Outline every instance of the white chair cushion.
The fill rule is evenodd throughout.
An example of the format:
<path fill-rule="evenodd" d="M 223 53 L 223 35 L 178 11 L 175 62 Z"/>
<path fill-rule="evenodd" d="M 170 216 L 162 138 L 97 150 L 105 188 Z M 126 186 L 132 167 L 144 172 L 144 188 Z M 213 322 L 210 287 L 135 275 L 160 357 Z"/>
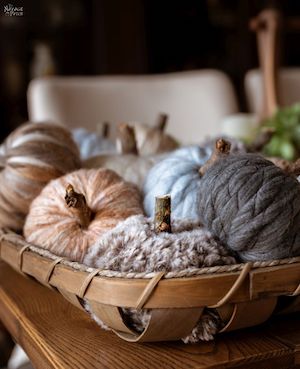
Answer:
<path fill-rule="evenodd" d="M 167 130 L 184 143 L 192 143 L 197 142 L 208 135 L 217 134 L 220 130 L 220 122 L 226 116 L 237 112 L 237 103 L 232 85 L 227 76 L 217 70 L 203 70 L 199 71 L 185 72 L 157 75 L 135 76 L 104 76 L 82 77 L 55 77 L 33 80 L 30 84 L 28 93 L 29 116 L 31 121 L 51 120 L 71 127 L 82 126 L 86 128 L 94 129 L 97 123 L 108 121 L 115 125 L 120 122 L 129 121 L 138 121 L 150 124 L 156 123 L 159 112 L 167 113 L 170 117 Z"/>

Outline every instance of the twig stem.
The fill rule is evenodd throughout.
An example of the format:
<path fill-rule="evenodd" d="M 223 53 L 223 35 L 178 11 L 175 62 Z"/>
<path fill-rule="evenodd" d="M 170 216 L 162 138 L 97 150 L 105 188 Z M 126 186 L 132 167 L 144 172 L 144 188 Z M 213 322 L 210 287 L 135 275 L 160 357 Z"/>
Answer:
<path fill-rule="evenodd" d="M 219 159 L 228 155 L 230 151 L 231 146 L 230 142 L 227 141 L 223 139 L 220 139 L 216 141 L 216 143 L 215 148 L 211 156 L 205 164 L 199 169 L 199 173 L 203 176 L 208 169 Z"/>
<path fill-rule="evenodd" d="M 159 196 L 155 198 L 155 229 L 156 233 L 165 232 L 171 233 L 171 196 L 169 195 L 165 195 L 163 196 Z"/>
<path fill-rule="evenodd" d="M 74 188 L 70 183 L 66 188 L 66 192 L 65 199 L 66 205 L 70 208 L 78 215 L 80 224 L 82 228 L 86 229 L 89 225 L 91 220 L 91 217 L 92 213 L 86 202 L 85 196 L 82 194 L 75 192 Z"/>
<path fill-rule="evenodd" d="M 135 135 L 134 128 L 129 125 L 126 123 L 121 123 L 118 127 L 117 145 L 117 149 L 120 154 L 132 154 L 136 155 L 138 154 Z"/>

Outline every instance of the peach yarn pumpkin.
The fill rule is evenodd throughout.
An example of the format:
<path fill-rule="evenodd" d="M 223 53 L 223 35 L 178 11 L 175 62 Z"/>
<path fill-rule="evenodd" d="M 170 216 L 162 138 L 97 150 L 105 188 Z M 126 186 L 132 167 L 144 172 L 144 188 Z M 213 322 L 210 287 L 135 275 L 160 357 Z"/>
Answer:
<path fill-rule="evenodd" d="M 78 148 L 73 140 L 69 131 L 58 124 L 44 123 L 27 123 L 19 127 L 8 136 L 0 148 L 0 160 L 2 169 L 0 173 L 0 227 L 5 227 L 10 228 L 16 231 L 21 231 L 32 200 L 37 196 L 45 185 L 51 180 L 81 167 Z"/>
<path fill-rule="evenodd" d="M 66 257 L 74 261 L 82 261 L 90 246 L 103 234 L 114 227 L 121 221 L 132 215 L 143 214 L 141 194 L 135 185 L 125 181 L 114 172 L 108 169 L 82 169 L 52 181 L 44 188 L 39 196 L 33 201 L 24 226 L 24 235 L 27 241 L 34 244 L 47 249 L 57 255 Z M 69 189 L 70 184 L 75 188 L 77 198 L 73 202 L 74 197 Z M 76 206 L 80 202 L 78 209 Z"/>

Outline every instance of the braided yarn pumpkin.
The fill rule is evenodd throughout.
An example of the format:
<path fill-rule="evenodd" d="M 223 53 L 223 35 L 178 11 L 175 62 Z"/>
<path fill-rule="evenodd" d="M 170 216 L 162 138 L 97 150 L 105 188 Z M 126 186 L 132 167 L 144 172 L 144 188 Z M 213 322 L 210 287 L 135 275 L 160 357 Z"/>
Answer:
<path fill-rule="evenodd" d="M 60 176 L 77 169 L 81 166 L 78 149 L 71 136 L 70 132 L 63 127 L 52 123 L 27 123 L 18 128 L 10 134 L 1 146 L 0 151 L 2 170 L 0 174 L 0 227 L 7 227 L 17 231 L 21 230 L 30 205 L 32 201 L 49 181 Z"/>
<path fill-rule="evenodd" d="M 121 177 L 111 170 L 105 169 L 82 169 L 52 181 L 46 186 L 38 197 L 33 201 L 24 226 L 24 235 L 27 241 L 49 250 L 57 255 L 66 257 L 74 261 L 81 261 L 92 244 L 107 231 L 115 226 L 121 221 L 132 215 L 143 214 L 141 194 L 133 184 L 123 181 Z"/>
<path fill-rule="evenodd" d="M 218 160 L 209 167 L 203 176 L 198 190 L 201 195 L 198 202 L 200 219 L 206 227 L 244 261 L 265 260 L 277 259 L 295 256 L 300 254 L 300 186 L 295 177 L 285 173 L 269 161 L 259 155 L 251 154 L 242 154 L 240 155 L 229 155 Z"/>
<path fill-rule="evenodd" d="M 199 191 L 201 180 L 201 176 L 198 170 L 206 163 L 213 151 L 216 140 L 210 140 L 200 146 L 196 145 L 181 148 L 169 154 L 165 159 L 160 161 L 155 165 L 151 169 L 146 176 L 143 189 L 144 193 L 144 206 L 146 214 L 152 218 L 154 215 L 154 209 L 153 198 L 166 194 L 170 194 L 172 198 L 172 214 L 174 218 L 180 218 L 199 219 Z M 240 142 L 235 140 L 231 146 L 231 152 L 245 152 L 245 148 Z"/>

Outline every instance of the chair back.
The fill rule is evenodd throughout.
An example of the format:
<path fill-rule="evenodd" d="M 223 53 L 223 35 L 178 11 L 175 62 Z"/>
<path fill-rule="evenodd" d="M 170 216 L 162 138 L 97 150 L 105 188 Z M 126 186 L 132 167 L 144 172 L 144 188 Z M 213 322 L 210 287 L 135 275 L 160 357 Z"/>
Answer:
<path fill-rule="evenodd" d="M 28 99 L 29 117 L 31 121 L 40 121 L 49 120 L 66 125 L 70 127 L 82 126 L 89 129 L 94 129 L 98 123 L 109 122 L 115 127 L 120 122 L 138 121 L 152 125 L 156 123 L 159 113 L 165 113 L 169 115 L 167 130 L 183 143 L 195 143 L 207 136 L 220 132 L 220 121 L 226 116 L 237 112 L 237 104 L 234 90 L 230 81 L 224 73 L 214 70 L 201 70 L 196 71 L 154 75 L 120 76 L 64 77 L 50 77 L 34 80 L 30 83 L 28 91 Z"/>

